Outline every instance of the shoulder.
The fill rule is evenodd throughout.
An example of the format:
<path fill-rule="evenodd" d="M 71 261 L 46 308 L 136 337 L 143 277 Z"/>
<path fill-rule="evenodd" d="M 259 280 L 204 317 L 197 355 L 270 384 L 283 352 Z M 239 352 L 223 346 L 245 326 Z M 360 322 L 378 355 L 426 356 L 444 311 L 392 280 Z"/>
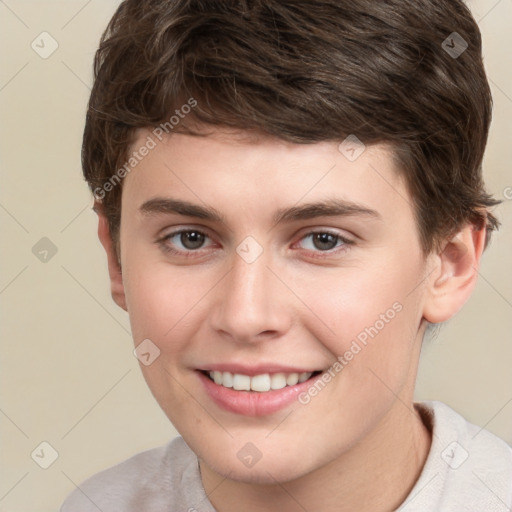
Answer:
<path fill-rule="evenodd" d="M 415 404 L 425 423 L 430 426 L 432 433 L 432 442 L 430 451 L 420 477 L 408 498 L 399 510 L 412 511 L 435 510 L 442 512 L 456 510 L 460 512 L 488 512 L 509 510 L 512 505 L 512 448 L 504 441 L 490 432 L 469 422 L 461 415 L 444 403 L 437 401 L 431 401 Z"/>
<path fill-rule="evenodd" d="M 457 462 L 450 463 L 454 466 L 460 463 L 460 467 L 468 460 L 469 466 L 476 470 L 478 468 L 489 468 L 512 472 L 512 448 L 503 440 L 482 427 L 470 423 L 461 415 L 443 402 L 431 401 L 423 404 L 427 410 L 430 410 L 434 417 L 435 432 L 441 442 L 448 442 L 447 452 L 443 454 L 448 460 L 451 454 L 450 443 L 457 443 L 452 446 L 456 453 L 458 446 L 461 452 L 458 456 Z M 512 477 L 510 483 L 512 486 Z"/>
<path fill-rule="evenodd" d="M 186 478 L 198 482 L 197 458 L 181 437 L 177 437 L 165 445 L 139 453 L 116 465 L 97 473 L 80 484 L 67 498 L 61 507 L 60 512 L 133 512 L 142 510 L 149 512 L 166 509 L 183 499 L 180 493 L 183 489 L 182 480 Z"/>

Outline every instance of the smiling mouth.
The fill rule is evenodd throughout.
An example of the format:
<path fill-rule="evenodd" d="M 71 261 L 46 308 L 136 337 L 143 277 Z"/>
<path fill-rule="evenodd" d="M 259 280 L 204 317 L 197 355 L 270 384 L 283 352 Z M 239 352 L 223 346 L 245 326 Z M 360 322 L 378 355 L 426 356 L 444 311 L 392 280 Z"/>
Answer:
<path fill-rule="evenodd" d="M 252 376 L 224 371 L 202 371 L 203 374 L 216 384 L 223 387 L 233 389 L 237 391 L 250 391 L 262 393 L 280 389 L 302 383 L 322 373 L 322 371 L 296 373 L 275 373 L 271 374 L 267 373 Z"/>

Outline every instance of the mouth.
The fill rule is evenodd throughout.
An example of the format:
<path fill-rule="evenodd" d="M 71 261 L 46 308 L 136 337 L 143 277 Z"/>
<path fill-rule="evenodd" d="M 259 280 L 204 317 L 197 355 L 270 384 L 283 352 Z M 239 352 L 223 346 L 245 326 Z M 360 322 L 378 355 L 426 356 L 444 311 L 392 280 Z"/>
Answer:
<path fill-rule="evenodd" d="M 299 395 L 315 385 L 317 380 L 323 378 L 324 370 L 315 370 L 311 368 L 297 367 L 272 363 L 263 363 L 258 365 L 248 366 L 235 363 L 221 363 L 197 368 L 196 371 L 206 396 L 219 408 L 237 415 L 252 416 L 262 416 L 269 415 L 290 407 L 297 403 Z"/>
<path fill-rule="evenodd" d="M 322 373 L 321 370 L 310 372 L 296 372 L 286 373 L 282 372 L 272 373 L 263 373 L 256 375 L 248 375 L 240 373 L 232 373 L 228 371 L 208 370 L 199 370 L 202 374 L 217 385 L 226 388 L 238 391 L 261 393 L 280 390 L 288 387 L 292 387 L 314 378 Z"/>

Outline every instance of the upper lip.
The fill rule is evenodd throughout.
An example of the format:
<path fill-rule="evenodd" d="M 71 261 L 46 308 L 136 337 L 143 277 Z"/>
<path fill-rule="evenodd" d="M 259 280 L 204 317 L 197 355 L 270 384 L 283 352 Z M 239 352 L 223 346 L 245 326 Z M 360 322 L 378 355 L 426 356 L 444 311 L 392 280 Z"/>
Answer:
<path fill-rule="evenodd" d="M 213 364 L 201 366 L 196 370 L 205 371 L 212 371 L 229 372 L 233 374 L 240 374 L 250 376 L 254 376 L 264 374 L 284 373 L 288 374 L 293 373 L 313 373 L 317 371 L 323 371 L 318 368 L 313 369 L 301 367 L 294 367 L 286 365 L 281 365 L 273 363 L 253 365 L 251 366 L 241 364 L 229 363 L 216 363 L 218 364 Z"/>

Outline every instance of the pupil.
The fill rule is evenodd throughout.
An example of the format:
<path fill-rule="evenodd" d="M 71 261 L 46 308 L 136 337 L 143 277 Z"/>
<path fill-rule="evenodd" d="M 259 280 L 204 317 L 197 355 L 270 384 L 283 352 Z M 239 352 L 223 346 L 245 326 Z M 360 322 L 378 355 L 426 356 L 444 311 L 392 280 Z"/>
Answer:
<path fill-rule="evenodd" d="M 200 247 L 204 241 L 204 237 L 201 233 L 190 231 L 192 232 L 186 232 L 181 234 L 181 241 L 186 248 L 193 249 Z"/>
<path fill-rule="evenodd" d="M 315 235 L 315 241 L 316 241 L 320 242 L 320 249 L 332 249 L 336 244 L 335 245 L 336 240 L 334 235 L 327 233 L 321 233 Z M 327 247 L 321 245 L 323 244 L 332 245 L 333 240 L 335 244 L 331 247 Z M 329 238 L 331 239 L 329 242 Z"/>

